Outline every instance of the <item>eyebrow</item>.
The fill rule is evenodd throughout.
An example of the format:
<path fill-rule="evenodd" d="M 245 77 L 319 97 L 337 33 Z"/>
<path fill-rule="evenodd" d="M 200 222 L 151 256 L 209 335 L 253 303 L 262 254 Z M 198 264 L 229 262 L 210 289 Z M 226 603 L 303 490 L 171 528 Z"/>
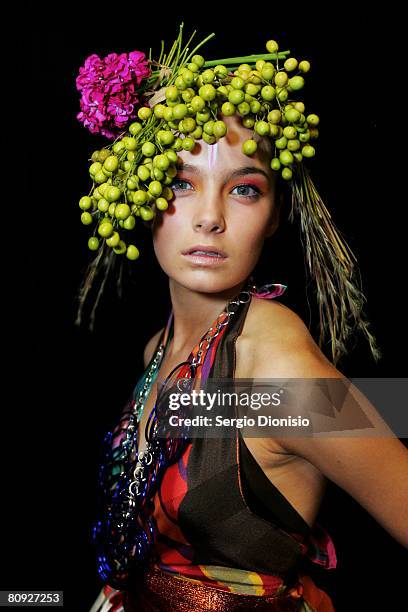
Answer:
<path fill-rule="evenodd" d="M 251 174 L 260 174 L 264 176 L 270 183 L 271 177 L 264 170 L 258 167 L 254 166 L 244 166 L 233 171 L 230 175 L 226 177 L 225 184 L 230 180 L 243 176 Z M 202 173 L 198 167 L 188 163 L 181 162 L 177 162 L 176 167 L 178 171 L 185 171 L 193 173 L 191 174 L 201 175 Z"/>

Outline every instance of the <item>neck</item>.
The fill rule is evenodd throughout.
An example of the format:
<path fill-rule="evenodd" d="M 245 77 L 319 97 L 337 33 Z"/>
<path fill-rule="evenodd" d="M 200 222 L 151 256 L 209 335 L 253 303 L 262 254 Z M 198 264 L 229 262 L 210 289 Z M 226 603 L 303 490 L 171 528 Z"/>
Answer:
<path fill-rule="evenodd" d="M 188 289 L 172 279 L 169 279 L 169 287 L 173 311 L 173 337 L 168 348 L 169 357 L 176 356 L 181 359 L 186 359 L 191 351 L 232 298 L 238 294 L 245 284 L 246 280 L 224 291 L 215 293 L 206 293 Z"/>

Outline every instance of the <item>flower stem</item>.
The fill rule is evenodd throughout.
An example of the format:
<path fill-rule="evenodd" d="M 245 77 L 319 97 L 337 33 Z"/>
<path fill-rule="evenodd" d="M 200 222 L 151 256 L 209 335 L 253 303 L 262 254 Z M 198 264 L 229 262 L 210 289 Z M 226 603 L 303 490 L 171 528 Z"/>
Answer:
<path fill-rule="evenodd" d="M 255 62 L 260 59 L 268 60 L 271 59 L 283 59 L 290 53 L 290 49 L 286 51 L 281 51 L 277 53 L 261 54 L 221 59 L 217 60 L 213 60 L 205 62 L 204 67 L 216 66 L 218 64 L 228 65 L 231 64 L 238 64 L 242 63 Z"/>

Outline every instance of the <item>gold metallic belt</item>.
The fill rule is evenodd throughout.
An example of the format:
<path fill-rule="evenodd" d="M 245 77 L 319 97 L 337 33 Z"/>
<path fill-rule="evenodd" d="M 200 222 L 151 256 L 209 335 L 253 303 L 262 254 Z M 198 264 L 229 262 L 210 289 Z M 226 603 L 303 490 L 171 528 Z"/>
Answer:
<path fill-rule="evenodd" d="M 156 568 L 150 567 L 144 573 L 134 590 L 125 592 L 124 608 L 126 612 L 228 612 L 238 610 L 277 612 L 296 612 L 301 606 L 300 600 L 289 595 L 263 596 L 243 595 L 225 591 L 190 580 L 181 578 Z"/>

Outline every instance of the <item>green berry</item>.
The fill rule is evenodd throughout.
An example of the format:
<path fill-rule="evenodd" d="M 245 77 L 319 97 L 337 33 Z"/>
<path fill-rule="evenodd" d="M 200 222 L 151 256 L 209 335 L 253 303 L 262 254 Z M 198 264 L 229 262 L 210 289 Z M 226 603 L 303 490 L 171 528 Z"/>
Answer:
<path fill-rule="evenodd" d="M 171 85 L 166 88 L 165 95 L 167 100 L 170 101 L 177 101 L 179 98 L 179 93 L 177 87 L 173 85 Z"/>
<path fill-rule="evenodd" d="M 121 203 L 116 206 L 115 211 L 115 218 L 123 220 L 127 219 L 131 212 L 130 207 L 129 205 L 125 203 Z"/>
<path fill-rule="evenodd" d="M 136 176 L 130 176 L 126 183 L 127 188 L 132 191 L 137 189 L 138 187 L 139 182 Z"/>
<path fill-rule="evenodd" d="M 287 138 L 284 136 L 281 137 L 275 141 L 275 146 L 279 149 L 285 149 L 287 145 Z"/>
<path fill-rule="evenodd" d="M 124 241 L 120 240 L 118 246 L 114 247 L 113 249 L 116 254 L 122 254 L 126 252 L 126 245 Z"/>
<path fill-rule="evenodd" d="M 315 149 L 313 146 L 309 145 L 306 145 L 302 147 L 302 155 L 307 158 L 310 158 L 314 156 L 315 154 Z"/>
<path fill-rule="evenodd" d="M 310 68 L 310 62 L 306 60 L 304 60 L 300 62 L 298 67 L 301 72 L 305 73 L 309 72 Z"/>
<path fill-rule="evenodd" d="M 140 215 L 143 221 L 150 221 L 154 216 L 154 212 L 151 208 L 150 206 L 141 206 L 140 209 Z"/>
<path fill-rule="evenodd" d="M 152 181 L 149 185 L 149 190 L 150 194 L 156 197 L 160 196 L 162 192 L 162 186 L 160 182 L 156 180 L 157 181 Z"/>
<path fill-rule="evenodd" d="M 248 102 L 244 101 L 245 102 L 240 103 L 237 107 L 238 114 L 241 116 L 245 116 L 249 114 L 251 111 L 250 104 L 249 106 Z"/>
<path fill-rule="evenodd" d="M 167 209 L 168 208 L 168 204 L 167 199 L 163 197 L 160 197 L 156 199 L 156 205 L 157 209 L 163 211 Z"/>
<path fill-rule="evenodd" d="M 102 238 L 107 238 L 112 235 L 113 231 L 113 227 L 111 223 L 109 222 L 104 222 L 99 225 L 98 230 L 98 232 Z"/>
<path fill-rule="evenodd" d="M 134 193 L 133 197 L 133 201 L 135 204 L 142 205 L 147 201 L 147 196 L 146 191 L 142 190 L 138 190 Z"/>
<path fill-rule="evenodd" d="M 288 95 L 288 91 L 285 87 L 281 88 L 277 87 L 277 97 L 280 102 L 284 102 L 288 99 L 289 93 Z"/>
<path fill-rule="evenodd" d="M 152 114 L 152 109 L 149 107 L 145 106 L 140 108 L 137 113 L 139 119 L 144 120 L 146 120 L 150 118 Z"/>
<path fill-rule="evenodd" d="M 312 126 L 316 126 L 318 125 L 320 121 L 319 117 L 315 114 L 309 114 L 306 119 L 307 123 Z"/>
<path fill-rule="evenodd" d="M 198 68 L 202 68 L 204 65 L 205 61 L 203 56 L 197 54 L 192 57 L 192 62 L 196 64 Z"/>
<path fill-rule="evenodd" d="M 282 164 L 286 166 L 288 166 L 292 164 L 294 160 L 292 153 L 287 149 L 280 151 L 279 159 Z"/>
<path fill-rule="evenodd" d="M 276 85 L 279 87 L 284 87 L 288 82 L 288 76 L 286 72 L 281 71 L 276 73 L 275 78 L 274 80 Z"/>
<path fill-rule="evenodd" d="M 221 111 L 224 116 L 230 116 L 234 115 L 235 111 L 235 106 L 233 103 L 229 102 L 224 102 L 221 108 Z"/>
<path fill-rule="evenodd" d="M 154 143 L 149 141 L 146 141 L 142 146 L 142 154 L 146 157 L 153 157 L 156 151 L 156 147 Z"/>
<path fill-rule="evenodd" d="M 285 113 L 285 118 L 286 118 L 288 122 L 295 123 L 300 120 L 300 112 L 293 108 L 289 108 Z"/>
<path fill-rule="evenodd" d="M 255 140 L 251 139 L 249 139 L 244 142 L 242 146 L 242 150 L 244 154 L 248 155 L 252 155 L 256 152 L 257 148 L 257 144 Z"/>
<path fill-rule="evenodd" d="M 180 120 L 184 118 L 187 115 L 188 109 L 186 104 L 185 104 L 180 103 L 173 107 L 173 116 L 174 120 Z"/>
<path fill-rule="evenodd" d="M 122 153 L 125 149 L 125 146 L 121 139 L 120 141 L 115 142 L 112 148 L 113 152 L 118 155 Z"/>
<path fill-rule="evenodd" d="M 213 82 L 215 78 L 215 75 L 212 69 L 206 69 L 202 74 L 202 79 L 204 83 L 209 84 Z"/>
<path fill-rule="evenodd" d="M 219 120 L 215 122 L 214 121 L 213 130 L 213 134 L 216 138 L 220 138 L 224 136 L 227 132 L 227 127 L 224 121 L 220 120 Z"/>
<path fill-rule="evenodd" d="M 248 115 L 242 118 L 242 125 L 247 128 L 250 129 L 251 129 L 254 127 L 255 123 L 255 119 L 253 115 Z"/>
<path fill-rule="evenodd" d="M 133 230 L 135 226 L 136 222 L 134 216 L 130 215 L 124 220 L 123 227 L 128 230 Z"/>
<path fill-rule="evenodd" d="M 284 167 L 286 168 L 283 168 L 281 174 L 284 180 L 291 180 L 293 175 L 292 169 L 288 167 Z"/>
<path fill-rule="evenodd" d="M 129 245 L 127 248 L 126 253 L 126 257 L 130 260 L 134 261 L 134 260 L 138 259 L 140 253 L 139 252 L 139 251 L 135 245 Z"/>
<path fill-rule="evenodd" d="M 99 239 L 96 237 L 90 237 L 88 241 L 88 248 L 93 251 L 97 250 L 99 247 Z"/>
<path fill-rule="evenodd" d="M 294 108 L 301 114 L 305 112 L 305 104 L 302 102 L 298 101 L 294 103 Z"/>
<path fill-rule="evenodd" d="M 167 170 L 170 164 L 170 161 L 167 155 L 163 154 L 160 154 L 155 157 L 153 161 L 154 165 L 158 168 L 163 171 Z"/>
<path fill-rule="evenodd" d="M 83 212 L 81 215 L 81 221 L 84 225 L 88 225 L 92 223 L 92 215 L 88 212 Z"/>
<path fill-rule="evenodd" d="M 212 135 L 206 134 L 208 133 L 203 132 L 202 137 L 203 141 L 210 145 L 214 144 L 216 141 L 216 137 Z"/>
<path fill-rule="evenodd" d="M 268 121 L 273 124 L 279 124 L 281 120 L 282 116 L 281 111 L 277 109 L 273 109 L 275 110 L 270 111 L 267 117 Z"/>
<path fill-rule="evenodd" d="M 164 109 L 167 108 L 163 105 L 165 104 L 156 104 L 153 109 L 153 115 L 159 119 L 163 119 L 164 115 Z"/>
<path fill-rule="evenodd" d="M 300 141 L 297 139 L 289 139 L 287 145 L 288 150 L 293 152 L 299 150 L 301 145 Z"/>
<path fill-rule="evenodd" d="M 100 212 L 104 213 L 108 212 L 109 206 L 109 202 L 105 199 L 103 198 L 99 200 L 98 203 L 97 207 Z"/>
<path fill-rule="evenodd" d="M 277 52 L 279 48 L 278 43 L 274 40 L 268 40 L 266 44 L 266 48 L 269 54 L 270 53 L 275 53 Z"/>
<path fill-rule="evenodd" d="M 96 174 L 102 170 L 102 165 L 99 161 L 92 163 L 89 169 L 89 174 L 90 172 L 91 176 L 95 176 Z"/>
<path fill-rule="evenodd" d="M 114 202 L 118 200 L 120 198 L 121 192 L 119 188 L 115 186 L 109 186 L 105 191 L 104 198 L 109 202 Z"/>
<path fill-rule="evenodd" d="M 257 100 L 252 100 L 250 103 L 250 108 L 252 113 L 255 114 L 259 113 L 259 112 L 261 108 L 261 103 Z"/>
<path fill-rule="evenodd" d="M 178 91 L 182 91 L 186 90 L 188 86 L 186 82 L 184 80 L 182 76 L 178 76 L 175 81 L 174 83 L 178 90 Z"/>
<path fill-rule="evenodd" d="M 297 91 L 303 88 L 305 83 L 303 77 L 299 75 L 289 78 L 288 85 L 291 91 Z"/>
<path fill-rule="evenodd" d="M 150 172 L 148 168 L 144 165 L 142 165 L 138 167 L 137 171 L 137 175 L 141 181 L 146 182 L 150 177 Z"/>
<path fill-rule="evenodd" d="M 271 101 L 275 98 L 276 94 L 276 91 L 274 87 L 270 85 L 267 85 L 263 87 L 261 91 L 261 95 L 262 99 L 267 101 Z"/>
<path fill-rule="evenodd" d="M 207 84 L 202 86 L 199 90 L 199 94 L 206 102 L 214 100 L 216 97 L 216 91 L 215 87 L 211 84 Z"/>
<path fill-rule="evenodd" d="M 265 121 L 258 121 L 255 126 L 256 131 L 260 136 L 264 136 L 269 135 L 269 124 Z"/>
<path fill-rule="evenodd" d="M 196 120 L 190 117 L 187 117 L 182 121 L 183 125 L 183 129 L 188 133 L 193 132 L 196 126 Z"/>
<path fill-rule="evenodd" d="M 199 65 L 194 62 L 192 62 L 187 65 L 187 67 L 188 69 L 195 74 L 198 73 L 199 69 Z"/>
<path fill-rule="evenodd" d="M 195 141 L 194 139 L 190 137 L 187 137 L 182 140 L 182 146 L 183 150 L 190 151 L 192 151 L 195 145 Z"/>
<path fill-rule="evenodd" d="M 200 96 L 194 96 L 191 101 L 190 104 L 194 112 L 198 112 L 202 111 L 205 107 L 205 100 Z"/>
<path fill-rule="evenodd" d="M 287 58 L 284 63 L 284 67 L 286 71 L 290 72 L 296 70 L 296 69 L 298 66 L 298 62 L 296 58 Z"/>
<path fill-rule="evenodd" d="M 306 132 L 302 133 L 299 134 L 298 137 L 300 141 L 300 142 L 305 143 L 309 141 L 310 139 L 310 133 L 308 129 Z"/>
<path fill-rule="evenodd" d="M 213 127 L 215 123 L 215 121 L 211 120 L 205 123 L 203 127 L 204 132 L 209 135 L 211 136 L 215 135 L 213 133 Z"/>
<path fill-rule="evenodd" d="M 286 126 L 283 130 L 283 135 L 288 139 L 293 139 L 297 137 L 297 130 L 292 126 Z"/>
<path fill-rule="evenodd" d="M 245 98 L 245 92 L 241 90 L 238 90 L 234 89 L 229 92 L 228 97 L 229 102 L 236 106 L 237 106 L 243 102 L 244 102 Z"/>
<path fill-rule="evenodd" d="M 245 82 L 241 77 L 237 76 L 232 79 L 230 84 L 233 88 L 234 89 L 242 90 L 244 88 Z"/>
<path fill-rule="evenodd" d="M 173 150 L 169 149 L 165 151 L 165 154 L 170 162 L 172 163 L 176 163 L 178 159 L 177 153 Z"/>
<path fill-rule="evenodd" d="M 113 247 L 117 247 L 120 241 L 120 237 L 119 233 L 115 231 L 106 241 L 107 245 L 113 248 Z"/>
<path fill-rule="evenodd" d="M 113 155 L 106 158 L 103 164 L 103 168 L 109 171 L 110 172 L 114 172 L 118 169 L 119 163 L 118 157 L 115 155 Z"/>
<path fill-rule="evenodd" d="M 82 210 L 86 211 L 90 209 L 92 206 L 92 201 L 91 197 L 87 196 L 85 196 L 81 198 L 79 202 L 79 206 Z"/>
<path fill-rule="evenodd" d="M 123 139 L 125 146 L 126 150 L 130 152 L 131 151 L 135 151 L 137 147 L 137 140 L 134 138 L 130 137 L 126 137 Z"/>

